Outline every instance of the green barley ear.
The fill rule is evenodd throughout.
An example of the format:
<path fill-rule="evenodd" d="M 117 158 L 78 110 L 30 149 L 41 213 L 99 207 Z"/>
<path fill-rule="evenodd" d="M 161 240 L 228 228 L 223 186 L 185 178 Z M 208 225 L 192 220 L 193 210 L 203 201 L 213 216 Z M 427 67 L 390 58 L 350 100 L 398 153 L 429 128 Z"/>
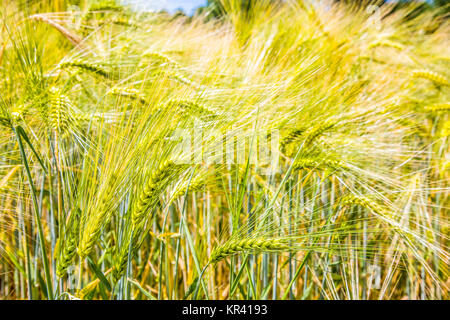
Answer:
<path fill-rule="evenodd" d="M 317 126 L 313 127 L 306 132 L 305 133 L 306 138 L 305 138 L 304 142 L 304 146 L 307 147 L 311 145 L 315 140 L 315 139 L 319 137 L 327 131 L 333 128 L 339 123 L 335 120 L 328 120 L 324 122 Z"/>
<path fill-rule="evenodd" d="M 217 117 L 217 115 L 206 107 L 195 102 L 187 100 L 170 100 L 167 104 L 167 108 L 173 109 L 174 108 L 179 109 L 183 114 L 184 115 L 188 115 L 192 114 L 200 116 L 204 116 L 213 118 Z"/>
<path fill-rule="evenodd" d="M 85 217 L 78 252 L 81 258 L 87 257 L 92 251 L 99 237 L 105 222 L 109 221 L 111 214 L 109 201 L 114 193 L 114 188 L 117 181 L 117 176 L 113 175 L 100 187 L 99 196 L 100 202 L 96 205 L 95 210 L 91 210 L 89 215 Z"/>
<path fill-rule="evenodd" d="M 169 71 L 167 70 L 162 70 L 158 71 L 153 74 L 154 78 L 158 79 L 159 78 L 166 78 L 185 85 L 190 86 L 197 87 L 197 85 L 192 81 L 180 73 L 174 70 Z"/>
<path fill-rule="evenodd" d="M 65 132 L 69 126 L 71 118 L 70 115 L 70 99 L 66 96 L 62 94 L 57 90 L 53 88 L 50 93 L 49 101 L 48 116 L 49 124 L 55 131 L 60 132 Z"/>
<path fill-rule="evenodd" d="M 92 118 L 92 120 L 97 120 L 98 117 L 94 115 L 94 116 L 80 112 L 76 112 L 78 113 L 74 113 L 73 116 L 72 116 L 76 123 L 83 123 L 90 122 Z"/>
<path fill-rule="evenodd" d="M 112 274 L 114 283 L 118 282 L 126 270 L 129 259 L 130 253 L 130 248 L 133 254 L 133 244 L 136 242 L 137 236 L 135 233 L 132 239 L 130 235 L 126 240 L 124 244 L 119 247 L 119 245 L 114 258 L 114 262 L 112 270 Z"/>
<path fill-rule="evenodd" d="M 96 75 L 107 78 L 111 75 L 103 68 L 98 64 L 90 62 L 80 59 L 74 59 L 72 60 L 63 62 L 59 65 L 59 69 L 73 68 L 77 68 Z"/>
<path fill-rule="evenodd" d="M 437 85 L 445 86 L 449 86 L 450 84 L 446 77 L 445 76 L 433 71 L 424 69 L 425 70 L 414 70 L 412 74 L 413 79 L 414 78 L 421 78 L 426 79 L 431 81 Z"/>
<path fill-rule="evenodd" d="M 178 198 L 185 195 L 187 190 L 191 192 L 200 190 L 206 185 L 206 181 L 202 175 L 198 175 L 194 177 L 189 181 L 191 182 L 187 181 L 179 186 L 172 195 L 169 202 L 172 203 Z"/>
<path fill-rule="evenodd" d="M 173 60 L 167 56 L 161 53 L 157 52 L 147 52 L 143 54 L 143 57 L 149 58 L 154 61 L 159 63 L 161 65 L 169 65 L 175 67 L 179 67 L 178 63 Z"/>
<path fill-rule="evenodd" d="M 313 142 L 327 131 L 334 128 L 338 122 L 335 120 L 328 120 L 316 126 L 314 126 L 308 129 L 301 128 L 291 131 L 287 136 L 283 138 L 280 144 L 280 148 L 282 152 L 286 154 L 287 156 L 291 156 L 295 154 L 298 147 L 302 146 L 306 148 L 310 147 L 313 143 Z"/>
<path fill-rule="evenodd" d="M 126 269 L 128 262 L 129 250 L 128 246 L 130 245 L 125 244 L 124 249 L 120 250 L 115 259 L 114 268 L 113 266 L 112 274 L 114 283 L 117 283 L 120 279 L 124 273 Z"/>
<path fill-rule="evenodd" d="M 122 244 L 116 246 L 113 262 L 112 274 L 114 283 L 117 283 L 126 271 L 128 263 L 132 258 L 133 256 L 138 250 L 143 240 L 142 236 L 145 230 L 145 226 L 143 223 L 139 225 L 132 225 L 132 232 L 127 232 L 127 237 L 124 237 Z"/>
<path fill-rule="evenodd" d="M 288 135 L 283 138 L 280 144 L 280 149 L 281 147 L 282 152 L 286 152 L 286 146 L 300 139 L 306 130 L 305 128 L 298 128 L 300 129 L 296 129 L 289 132 Z"/>
<path fill-rule="evenodd" d="M 103 120 L 101 119 L 110 120 L 116 120 L 118 116 L 114 113 L 110 114 L 106 113 L 95 113 L 91 114 L 89 113 L 85 113 L 79 110 L 72 110 L 76 112 L 71 113 L 70 117 L 74 122 L 77 125 L 89 123 L 92 121 L 95 122 L 99 122 Z"/>
<path fill-rule="evenodd" d="M 72 216 L 71 214 L 69 221 L 62 246 L 60 245 L 59 253 L 57 261 L 56 273 L 59 278 L 63 277 L 66 273 L 68 268 L 72 263 L 76 253 L 79 237 L 81 212 L 78 208 Z"/>
<path fill-rule="evenodd" d="M 400 50 L 404 50 L 405 48 L 402 44 L 389 40 L 379 40 L 369 43 L 368 48 L 370 49 L 375 48 L 381 46 L 386 47 L 390 47 L 402 51 Z"/>
<path fill-rule="evenodd" d="M 308 169 L 326 169 L 334 171 L 339 171 L 347 168 L 342 161 L 330 159 L 325 159 L 317 157 L 308 157 L 306 158 L 301 158 L 297 159 L 293 165 L 293 170 Z"/>
<path fill-rule="evenodd" d="M 241 240 L 231 240 L 222 245 L 215 248 L 212 252 L 210 256 L 209 263 L 216 263 L 230 256 L 246 252 L 258 253 L 261 252 L 276 252 L 289 250 L 288 242 L 284 239 L 274 238 L 268 238 L 256 237 L 256 238 Z"/>
<path fill-rule="evenodd" d="M 91 282 L 87 284 L 84 288 L 79 291 L 78 295 L 81 300 L 92 300 L 94 296 L 96 290 L 100 282 L 100 280 L 98 279 L 96 279 Z"/>
<path fill-rule="evenodd" d="M 441 112 L 450 111 L 450 103 L 446 102 L 447 103 L 432 104 L 434 105 L 425 106 L 424 109 L 428 111 L 435 112 Z"/>
<path fill-rule="evenodd" d="M 165 189 L 170 181 L 167 180 L 172 174 L 179 170 L 182 166 L 176 164 L 170 160 L 166 160 L 159 165 L 151 174 L 142 191 L 139 195 L 135 202 L 132 212 L 132 223 L 135 227 L 141 224 L 145 218 L 148 211 L 150 209 L 157 203 L 160 193 Z"/>
<path fill-rule="evenodd" d="M 368 209 L 374 212 L 374 213 L 386 215 L 386 210 L 380 206 L 377 202 L 369 197 L 360 195 L 349 194 L 340 198 L 340 200 L 334 205 L 336 206 L 340 205 L 342 207 L 347 207 L 355 205 L 358 206 Z"/>

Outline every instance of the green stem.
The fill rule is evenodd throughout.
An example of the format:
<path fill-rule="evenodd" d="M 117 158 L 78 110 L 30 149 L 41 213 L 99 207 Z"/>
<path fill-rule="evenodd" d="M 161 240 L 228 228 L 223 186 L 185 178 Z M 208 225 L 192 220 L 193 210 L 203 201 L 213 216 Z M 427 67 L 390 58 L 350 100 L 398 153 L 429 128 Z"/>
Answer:
<path fill-rule="evenodd" d="M 17 138 L 21 155 L 26 171 L 30 188 L 31 190 L 33 203 L 35 214 L 35 219 L 38 230 L 40 245 L 43 261 L 43 265 L 46 279 L 48 299 L 53 300 L 52 284 L 49 266 L 45 244 L 45 240 L 43 231 L 39 209 L 36 193 L 33 182 L 27 159 L 24 149 L 23 145 L 22 140 L 15 127 L 13 130 Z"/>

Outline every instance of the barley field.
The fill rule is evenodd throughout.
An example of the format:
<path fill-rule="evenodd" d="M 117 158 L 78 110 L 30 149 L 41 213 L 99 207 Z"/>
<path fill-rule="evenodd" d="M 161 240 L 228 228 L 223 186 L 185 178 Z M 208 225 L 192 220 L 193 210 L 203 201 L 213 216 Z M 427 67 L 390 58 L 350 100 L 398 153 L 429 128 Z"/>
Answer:
<path fill-rule="evenodd" d="M 421 9 L 419 2 L 403 5 L 324 0 L 255 1 L 223 0 L 190 16 L 160 12 L 139 12 L 117 2 L 88 0 L 18 1 L 1 0 L 0 56 L 0 299 L 114 300 L 119 299 L 298 299 L 448 299 L 449 275 L 450 142 L 450 24 L 447 7 Z"/>

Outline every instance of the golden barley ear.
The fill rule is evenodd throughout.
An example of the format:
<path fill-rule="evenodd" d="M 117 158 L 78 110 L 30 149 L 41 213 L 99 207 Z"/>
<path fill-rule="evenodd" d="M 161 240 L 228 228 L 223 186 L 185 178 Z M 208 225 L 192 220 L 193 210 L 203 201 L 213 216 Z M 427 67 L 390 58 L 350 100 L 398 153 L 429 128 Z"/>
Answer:
<path fill-rule="evenodd" d="M 83 39 L 71 32 L 67 29 L 61 25 L 44 14 L 37 14 L 30 16 L 29 19 L 43 22 L 53 27 L 57 30 L 69 40 L 74 46 L 79 47 L 80 47 L 82 40 Z"/>

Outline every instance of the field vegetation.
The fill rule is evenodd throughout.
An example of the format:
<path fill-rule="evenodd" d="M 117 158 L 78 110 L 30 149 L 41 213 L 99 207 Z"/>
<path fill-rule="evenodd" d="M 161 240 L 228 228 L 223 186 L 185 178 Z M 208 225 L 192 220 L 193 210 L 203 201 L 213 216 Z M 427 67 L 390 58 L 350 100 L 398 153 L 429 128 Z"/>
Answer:
<path fill-rule="evenodd" d="M 11 299 L 448 299 L 449 274 L 450 88 L 450 26 L 445 7 L 421 10 L 418 4 L 403 5 L 369 3 L 357 6 L 347 1 L 255 1 L 249 10 L 236 0 L 222 0 L 212 15 L 208 7 L 192 17 L 151 12 L 137 12 L 114 1 L 2 1 L 1 5 L 0 48 L 0 298 Z"/>

